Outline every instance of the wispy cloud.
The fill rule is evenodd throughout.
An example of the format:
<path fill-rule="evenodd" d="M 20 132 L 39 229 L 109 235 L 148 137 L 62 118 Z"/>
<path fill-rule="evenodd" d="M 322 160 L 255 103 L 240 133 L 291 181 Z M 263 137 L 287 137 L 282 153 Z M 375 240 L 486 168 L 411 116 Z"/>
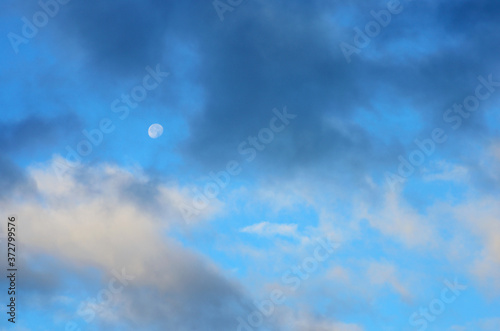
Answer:
<path fill-rule="evenodd" d="M 240 232 L 248 233 L 266 237 L 271 237 L 277 235 L 287 237 L 296 237 L 299 235 L 297 230 L 298 226 L 297 224 L 281 224 L 265 222 L 261 222 L 242 228 Z"/>

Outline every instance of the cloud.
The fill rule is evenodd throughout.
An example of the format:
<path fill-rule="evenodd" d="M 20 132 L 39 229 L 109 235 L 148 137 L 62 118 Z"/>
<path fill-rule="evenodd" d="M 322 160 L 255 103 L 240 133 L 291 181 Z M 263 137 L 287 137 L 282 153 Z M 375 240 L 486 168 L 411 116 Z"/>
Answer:
<path fill-rule="evenodd" d="M 11 160 L 0 155 L 0 201 L 4 199 L 9 200 L 15 197 L 23 197 L 32 196 L 36 190 L 36 187 L 32 179 L 27 175 L 23 169 L 11 161 Z"/>
<path fill-rule="evenodd" d="M 268 122 L 272 108 L 285 106 L 300 117 L 252 165 L 252 175 L 260 177 L 293 176 L 305 171 L 353 190 L 366 187 L 365 175 L 379 175 L 397 164 L 397 156 L 413 149 L 413 139 L 444 123 L 442 117 L 444 111 L 471 93 L 478 75 L 495 74 L 498 49 L 496 41 L 499 23 L 495 18 L 500 6 L 490 1 L 463 1 L 459 3 L 422 1 L 405 4 L 405 9 L 351 64 L 347 64 L 338 46 L 341 41 L 352 41 L 355 26 L 361 26 L 371 19 L 369 12 L 387 6 L 385 1 L 371 2 L 354 1 L 348 5 L 315 0 L 306 4 L 298 0 L 273 2 L 255 1 L 231 13 L 231 17 L 221 23 L 210 1 L 201 5 L 192 0 L 179 3 L 150 0 L 139 3 L 127 2 L 119 5 L 92 0 L 85 3 L 72 2 L 62 8 L 45 37 L 55 52 L 60 52 L 77 64 L 82 83 L 74 84 L 74 90 L 99 97 L 100 93 L 82 88 L 82 86 L 114 86 L 151 64 L 160 63 L 172 73 L 172 87 L 162 92 L 162 96 L 148 100 L 151 114 L 162 114 L 166 108 L 185 117 L 190 134 L 177 149 L 184 159 L 209 170 L 222 168 L 227 161 L 239 156 L 235 152 L 239 142 L 254 134 Z M 477 132 L 487 130 L 481 114 L 474 114 L 454 136 L 456 146 L 468 141 L 485 141 Z M 450 148 L 445 153 L 452 157 L 460 156 L 458 148 Z M 465 17 L 473 17 L 478 24 L 471 24 Z M 408 122 L 408 113 L 415 124 Z"/>
<path fill-rule="evenodd" d="M 221 23 L 211 2 L 149 0 L 117 3 L 92 0 L 84 2 L 70 1 L 16 57 L 4 56 L 2 75 L 7 77 L 0 100 L 13 110 L 0 125 L 0 206 L 19 215 L 29 261 L 57 260 L 38 269 L 26 264 L 27 289 L 37 303 L 56 302 L 76 285 L 62 282 L 73 278 L 86 294 L 123 266 L 135 276 L 134 284 L 123 293 L 122 303 L 96 326 L 111 331 L 116 317 L 132 330 L 149 324 L 151 328 L 231 330 L 235 323 L 234 317 L 248 312 L 249 295 L 219 267 L 204 256 L 208 241 L 220 248 L 220 237 L 230 238 L 228 248 L 264 261 L 284 263 L 305 253 L 313 238 L 326 235 L 343 244 L 343 254 L 327 275 L 335 280 L 333 287 L 341 285 L 362 298 L 371 300 L 386 286 L 404 299 L 412 296 L 399 264 L 401 256 L 412 260 L 420 275 L 430 268 L 428 262 L 438 262 L 443 269 L 469 273 L 489 296 L 500 294 L 498 204 L 500 146 L 494 120 L 489 123 L 485 112 L 494 113 L 500 94 L 498 90 L 453 133 L 443 118 L 444 111 L 474 92 L 478 74 L 500 80 L 498 69 L 500 3 L 486 0 L 437 1 L 403 1 L 405 9 L 348 65 L 338 46 L 341 41 L 353 41 L 355 27 L 363 27 L 372 18 L 370 12 L 385 8 L 387 1 L 247 1 Z M 170 82 L 149 99 L 88 161 L 107 160 L 111 163 L 79 164 L 58 179 L 52 166 L 65 162 L 60 157 L 35 165 L 80 136 L 83 120 L 91 127 L 97 117 L 110 115 L 110 102 L 129 90 L 146 66 L 158 63 L 172 74 Z M 223 194 L 186 225 L 177 207 L 192 204 L 192 175 L 223 169 L 229 160 L 241 158 L 236 146 L 268 124 L 273 108 L 285 107 L 298 118 L 227 187 L 229 202 Z M 397 170 L 399 154 L 405 156 L 415 147 L 414 138 L 424 139 L 435 126 L 448 130 L 449 138 L 399 191 L 389 192 L 381 184 L 384 172 Z M 361 326 L 291 309 L 274 329 L 283 325 L 292 330 L 362 330 Z M 144 150 L 131 130 L 158 116 L 172 124 L 174 140 Z M 10 2 L 2 15 L 4 30 L 20 31 L 22 16 L 32 17 L 39 8 L 38 2 Z M 333 315 L 372 312 L 366 300 L 346 300 L 332 292 Z M 132 159 L 145 164 L 145 154 L 156 152 L 147 171 L 121 166 Z M 237 218 L 242 195 L 244 207 L 263 206 L 249 218 Z M 178 234 L 201 232 L 194 247 L 204 247 L 201 253 L 187 247 L 189 240 Z M 257 246 L 256 236 L 274 238 L 272 251 Z M 318 312 L 327 286 L 323 282 L 320 296 L 310 296 Z M 43 276 L 57 268 L 67 276 L 50 280 Z M 175 179 L 173 184 L 164 184 L 161 174 Z M 238 236 L 250 238 L 252 245 L 242 245 Z M 224 220 L 242 221 L 233 227 L 220 222 Z M 77 106 L 81 119 L 72 113 L 70 105 Z M 441 265 L 443 256 L 452 257 L 449 265 Z M 282 223 L 283 215 L 292 214 L 294 219 Z M 217 219 L 225 205 L 229 213 Z M 158 164 L 169 164 L 168 172 Z M 248 265 L 236 265 L 241 272 Z M 95 271 L 85 273 L 78 266 Z"/>
<path fill-rule="evenodd" d="M 377 285 L 387 284 L 391 286 L 395 292 L 397 292 L 406 302 L 412 298 L 412 294 L 407 286 L 403 285 L 399 278 L 397 268 L 396 266 L 388 263 L 375 262 L 371 262 L 368 267 L 367 272 L 368 277 L 371 283 Z"/>
<path fill-rule="evenodd" d="M 30 168 L 29 175 L 36 184 L 38 195 L 32 198 L 19 201 L 10 200 L 2 206 L 16 212 L 22 225 L 23 250 L 27 257 L 50 256 L 67 266 L 78 267 L 88 266 L 103 272 L 107 280 L 116 271 L 124 270 L 134 278 L 123 292 L 123 306 L 114 306 L 113 313 L 115 317 L 127 322 L 130 330 L 132 325 L 152 323 L 180 330 L 190 330 L 196 327 L 200 330 L 231 329 L 234 324 L 234 315 L 248 309 L 246 296 L 240 285 L 224 276 L 224 272 L 200 255 L 188 249 L 167 234 L 180 218 L 176 204 L 186 198 L 176 188 L 156 185 L 150 198 L 155 199 L 162 208 L 155 213 L 142 208 L 143 202 L 136 196 L 142 193 L 148 195 L 148 191 L 138 191 L 135 196 L 123 191 L 132 185 L 136 187 L 148 185 L 147 179 L 142 174 L 110 165 L 91 167 L 80 166 L 67 173 L 62 181 L 58 180 L 49 163 Z M 77 281 L 85 283 L 88 279 L 74 275 Z M 99 319 L 96 323 L 106 323 L 105 319 Z M 129 307 L 132 311 L 126 311 L 124 307 Z M 50 272 L 45 269 L 38 272 Z"/>
<path fill-rule="evenodd" d="M 26 154 L 34 155 L 42 148 L 46 149 L 53 148 L 59 141 L 73 136 L 74 133 L 81 125 L 79 118 L 74 113 L 68 113 L 52 117 L 45 117 L 34 115 L 30 115 L 16 122 L 0 122 L 0 148 L 3 153 L 13 155 L 17 155 L 21 153 Z"/>
<path fill-rule="evenodd" d="M 479 239 L 480 245 L 479 249 L 474 252 L 474 260 L 469 268 L 469 272 L 474 275 L 484 289 L 489 295 L 500 296 L 500 215 L 500 204 L 498 199 L 490 198 L 482 198 L 484 199 L 473 201 L 468 201 L 449 210 L 454 219 L 459 221 L 471 235 Z"/>
<path fill-rule="evenodd" d="M 486 319 L 482 319 L 478 321 L 471 322 L 464 326 L 455 325 L 451 327 L 448 331 L 471 331 L 475 330 L 488 331 L 495 331 L 499 329 L 500 327 L 500 318 L 488 318 Z"/>
<path fill-rule="evenodd" d="M 394 238 L 409 247 L 417 248 L 415 247 L 427 248 L 436 247 L 439 242 L 437 236 L 435 227 L 430 223 L 428 219 L 420 215 L 418 211 L 413 209 L 402 197 L 400 192 L 396 191 L 386 190 L 383 194 L 383 201 L 381 206 L 375 207 L 368 203 L 363 201 L 359 201 L 359 206 L 356 211 L 356 217 L 359 219 L 366 219 L 370 224 L 370 226 L 379 230 L 385 235 Z"/>
<path fill-rule="evenodd" d="M 260 236 L 271 237 L 277 235 L 288 237 L 298 237 L 297 228 L 297 224 L 280 224 L 265 222 L 254 224 L 246 227 L 240 230 L 240 232 L 255 234 Z"/>
<path fill-rule="evenodd" d="M 426 171 L 422 178 L 427 181 L 452 181 L 463 182 L 468 176 L 468 169 L 463 166 L 459 166 L 453 165 L 442 161 L 436 163 L 431 169 L 435 171 Z"/>
<path fill-rule="evenodd" d="M 361 326 L 354 323 L 345 323 L 333 321 L 323 318 L 319 316 L 316 316 L 303 312 L 296 315 L 291 315 L 291 313 L 288 317 L 286 311 L 282 317 L 284 321 L 283 325 L 285 325 L 285 330 L 296 331 L 364 331 L 365 329 Z"/>

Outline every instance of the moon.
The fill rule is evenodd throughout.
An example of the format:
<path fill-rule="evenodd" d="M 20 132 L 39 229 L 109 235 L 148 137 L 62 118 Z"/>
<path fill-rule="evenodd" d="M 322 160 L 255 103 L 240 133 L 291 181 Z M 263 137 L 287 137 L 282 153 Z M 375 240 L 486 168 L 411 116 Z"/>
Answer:
<path fill-rule="evenodd" d="M 155 123 L 150 126 L 148 130 L 148 134 L 151 138 L 155 139 L 159 137 L 163 134 L 163 127 L 159 124 Z"/>

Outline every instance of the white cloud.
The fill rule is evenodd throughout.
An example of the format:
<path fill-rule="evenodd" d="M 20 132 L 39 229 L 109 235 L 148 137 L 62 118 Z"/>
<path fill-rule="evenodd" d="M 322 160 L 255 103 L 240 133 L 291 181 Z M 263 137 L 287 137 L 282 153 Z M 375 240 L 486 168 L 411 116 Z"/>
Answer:
<path fill-rule="evenodd" d="M 474 331 L 478 330 L 485 331 L 496 331 L 500 330 L 500 318 L 490 318 L 488 319 L 483 319 L 469 323 L 466 325 L 455 325 L 451 327 L 448 331 Z"/>
<path fill-rule="evenodd" d="M 368 267 L 366 274 L 367 274 L 371 284 L 380 285 L 387 284 L 391 286 L 395 292 L 399 294 L 403 299 L 407 301 L 412 298 L 412 294 L 409 289 L 409 286 L 404 285 L 400 279 L 398 274 L 398 270 L 396 266 L 392 264 L 380 262 L 371 262 Z"/>
<path fill-rule="evenodd" d="M 254 224 L 246 227 L 240 230 L 240 232 L 254 234 L 267 237 L 272 236 L 278 235 L 288 237 L 298 237 L 297 224 L 281 224 L 265 222 Z"/>
<path fill-rule="evenodd" d="M 493 198 L 485 198 L 481 200 L 470 201 L 449 209 L 450 214 L 462 224 L 469 233 L 479 239 L 481 244 L 479 250 L 470 247 L 466 248 L 475 252 L 474 257 L 474 261 L 470 270 L 472 274 L 476 276 L 489 295 L 500 295 L 500 201 Z"/>
<path fill-rule="evenodd" d="M 187 198 L 177 188 L 151 182 L 144 174 L 110 165 L 74 168 L 59 180 L 49 164 L 31 168 L 29 174 L 36 184 L 38 195 L 33 199 L 2 201 L 3 207 L 17 211 L 19 239 L 22 243 L 25 256 L 33 259 L 40 255 L 48 256 L 72 266 L 96 268 L 104 273 L 104 278 L 109 280 L 115 269 L 119 273 L 123 269 L 134 278 L 123 292 L 122 308 L 116 306 L 110 307 L 107 315 L 101 318 L 100 322 L 111 319 L 133 320 L 138 323 L 150 318 L 156 323 L 163 320 L 165 325 L 175 325 L 181 320 L 197 320 L 209 329 L 212 322 L 216 325 L 232 325 L 234 310 L 242 309 L 245 298 L 238 284 L 226 278 L 214 264 L 186 248 L 167 234 L 170 228 L 183 224 L 176 204 Z M 218 302 L 213 314 L 204 318 L 205 322 L 197 318 L 207 306 L 208 302 Z M 143 295 L 153 290 L 156 300 Z M 132 305 L 132 314 L 123 309 Z M 148 314 L 140 313 L 147 306 Z M 151 305 L 160 300 L 163 305 Z M 78 281 L 85 282 L 89 280 L 83 277 Z M 53 270 L 43 270 L 45 274 Z M 88 293 L 93 297 L 97 293 Z M 179 302 L 184 302 L 179 309 Z"/>
<path fill-rule="evenodd" d="M 384 235 L 395 238 L 411 248 L 420 247 L 430 248 L 436 246 L 439 242 L 437 237 L 435 228 L 428 220 L 413 209 L 403 200 L 399 191 L 395 191 L 388 190 L 383 193 L 384 198 L 381 206 L 372 206 L 371 208 L 367 202 L 362 201 L 357 204 L 357 209 L 355 212 L 357 219 L 367 219 L 371 227 L 375 228 L 381 231 Z"/>
<path fill-rule="evenodd" d="M 452 164 L 442 161 L 432 163 L 430 168 L 424 169 L 423 174 L 423 179 L 426 181 L 448 181 L 463 182 L 467 180 L 469 175 L 469 171 L 467 167 L 464 166 Z"/>
<path fill-rule="evenodd" d="M 310 314 L 304 312 L 297 314 L 290 314 L 290 312 L 282 314 L 284 315 L 280 317 L 285 321 L 281 322 L 289 327 L 285 330 L 298 331 L 362 331 L 365 329 L 361 326 L 353 323 L 345 323 L 337 321 L 333 321 L 322 318 L 316 317 Z"/>

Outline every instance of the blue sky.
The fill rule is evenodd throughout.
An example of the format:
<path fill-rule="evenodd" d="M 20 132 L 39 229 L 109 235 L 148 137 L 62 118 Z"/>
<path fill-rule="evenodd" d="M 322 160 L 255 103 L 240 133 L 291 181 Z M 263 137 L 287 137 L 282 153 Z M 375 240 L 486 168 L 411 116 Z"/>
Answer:
<path fill-rule="evenodd" d="M 0 206 L 4 239 L 8 216 L 17 216 L 18 280 L 16 324 L 8 322 L 4 303 L 0 330 L 194 330 L 347 331 L 398 330 L 495 331 L 500 329 L 500 125 L 499 4 L 492 0 L 310 1 L 289 0 L 145 1 L 5 0 L 1 14 L 0 88 Z M 147 133 L 153 123 L 163 126 L 163 135 L 153 139 Z M 2 289 L 2 303 L 10 299 Z M 4 277 L 0 285 L 9 288 Z"/>

